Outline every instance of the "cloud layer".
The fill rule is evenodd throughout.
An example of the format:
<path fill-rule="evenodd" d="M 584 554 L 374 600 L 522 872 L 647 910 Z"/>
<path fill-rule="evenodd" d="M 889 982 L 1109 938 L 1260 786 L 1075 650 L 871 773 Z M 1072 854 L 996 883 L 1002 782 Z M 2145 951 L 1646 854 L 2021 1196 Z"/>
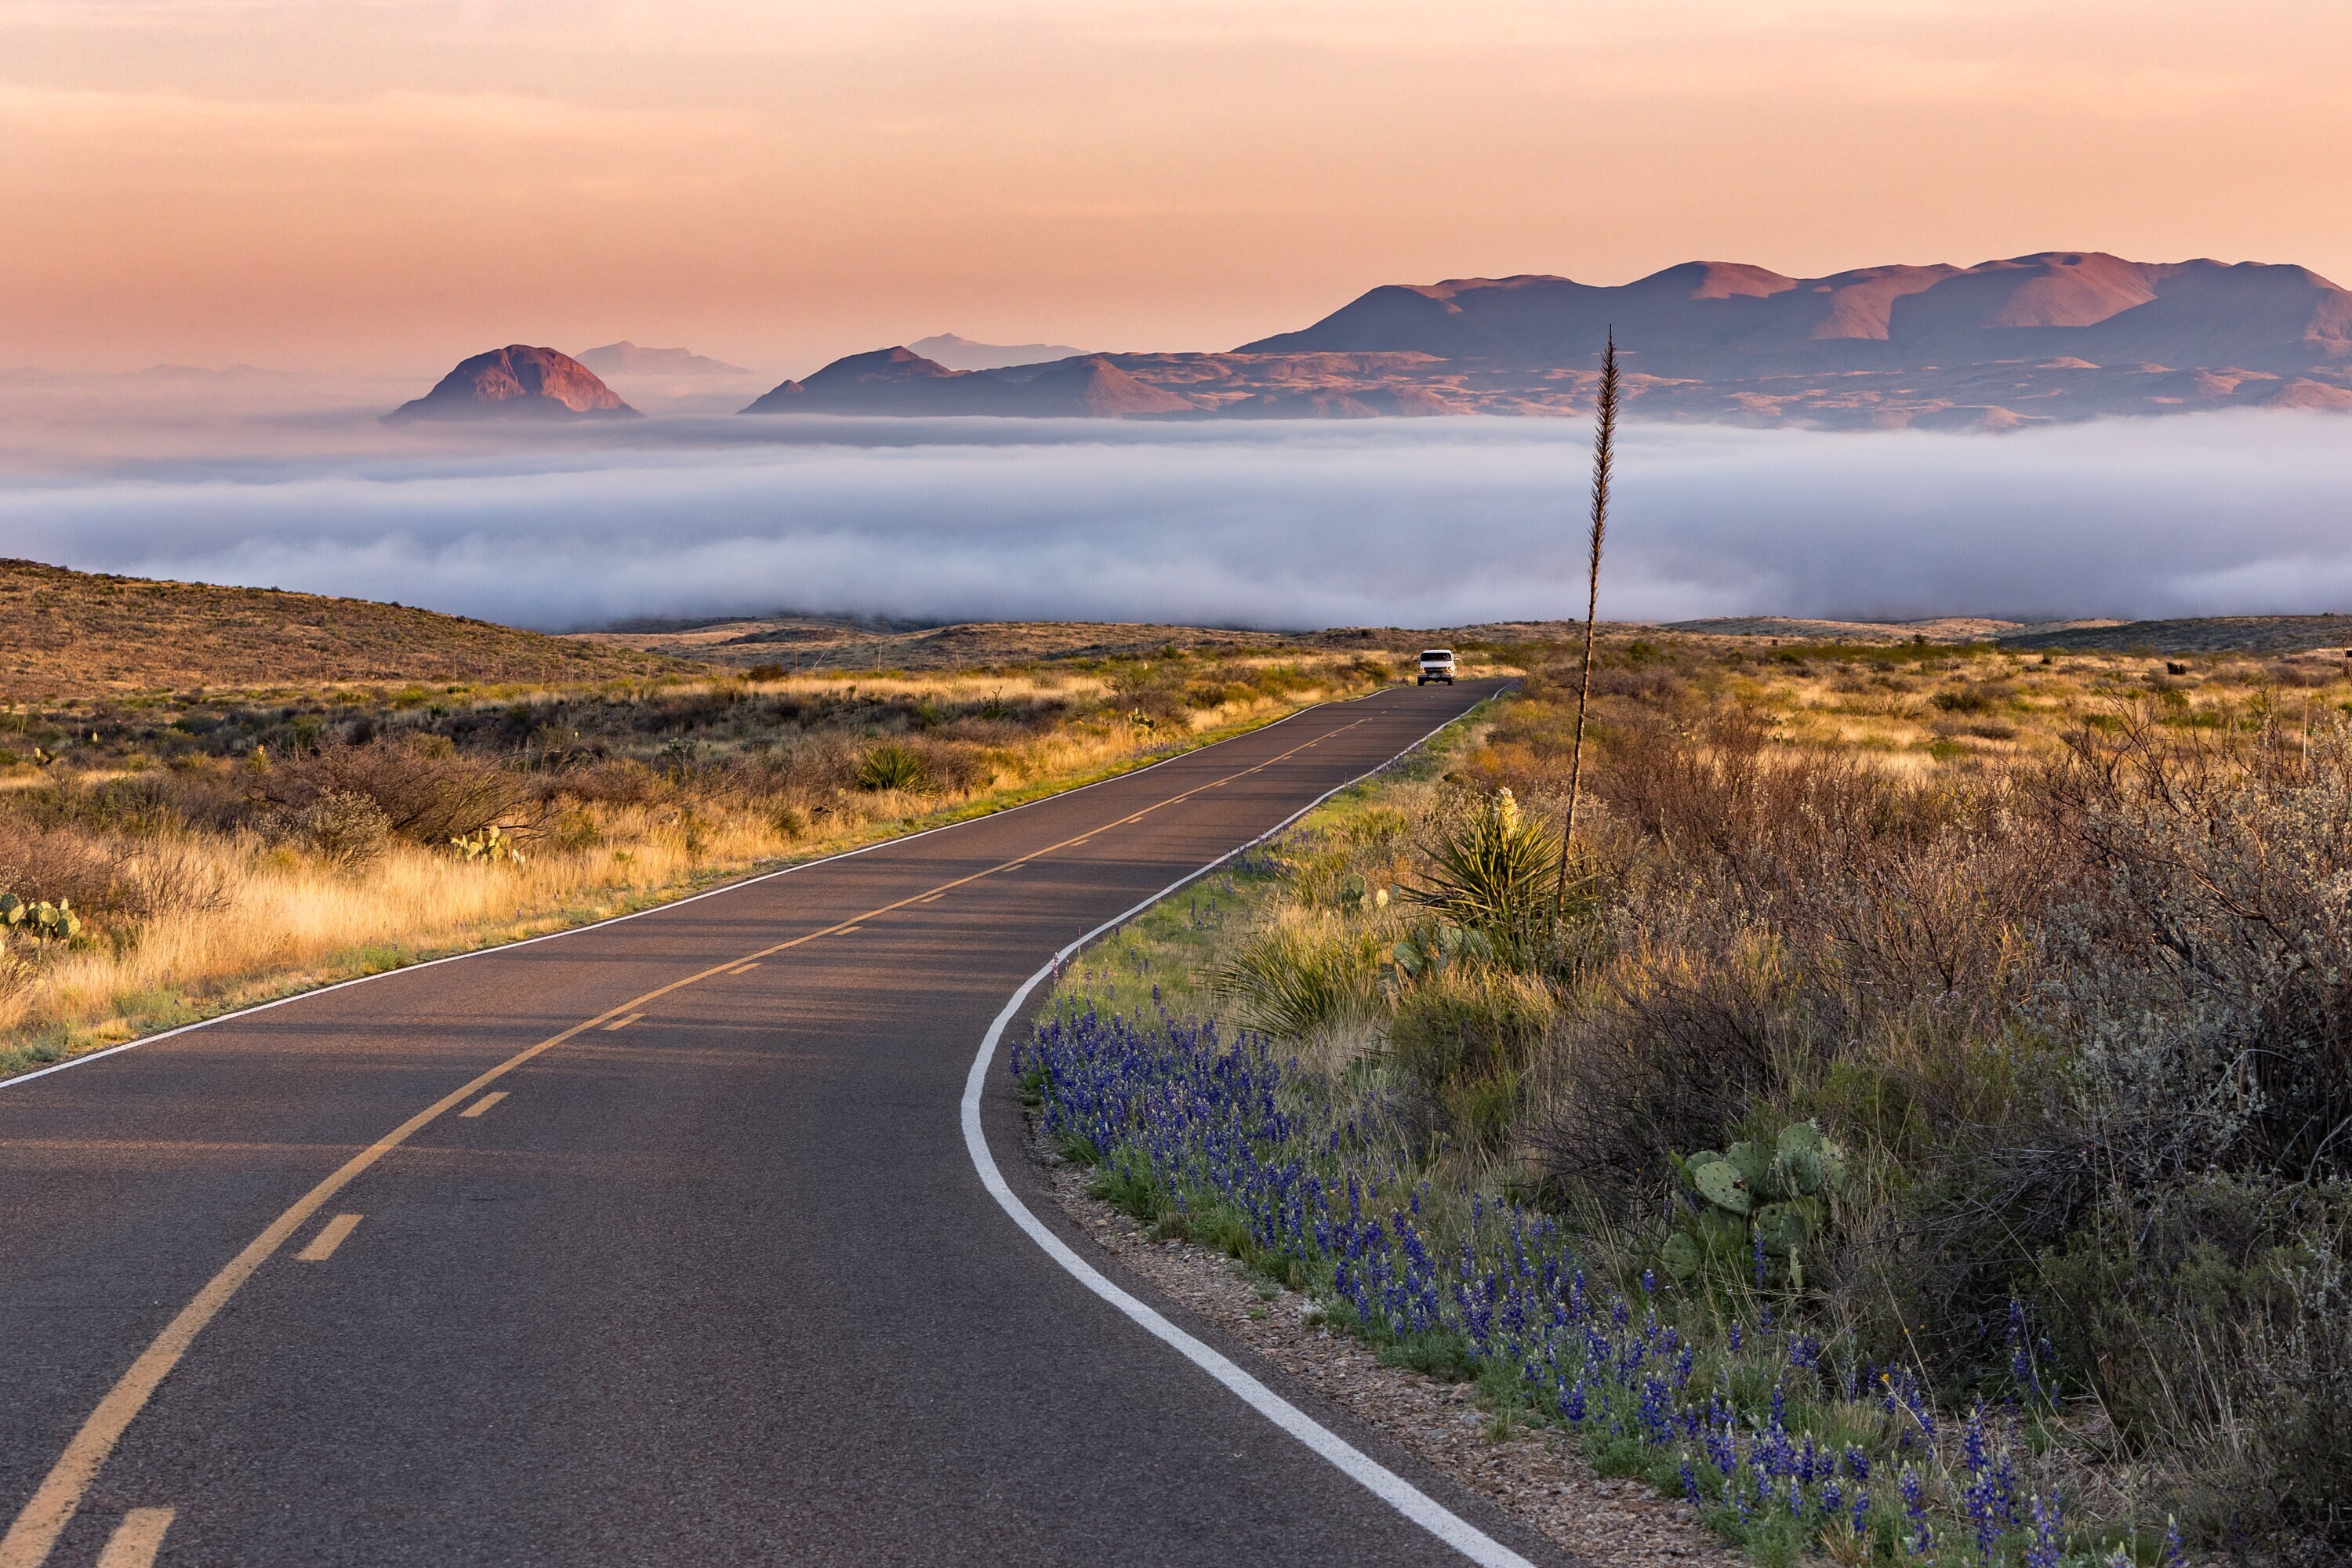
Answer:
<path fill-rule="evenodd" d="M 1154 426 L 1032 422 L 664 419 L 627 431 L 414 441 L 347 428 L 263 440 L 247 425 L 227 456 L 85 458 L 68 470 L 0 476 L 4 552 L 87 569 L 365 595 L 547 628 L 630 617 L 831 609 L 942 618 L 1058 617 L 1307 626 L 1565 616 L 1580 609 L 1587 432 L 1580 422 L 1466 420 Z M 1604 616 L 1647 620 L 1757 613 L 1834 616 L 2157 616 L 2352 609 L 2352 421 L 2323 415 L 2247 414 L 2107 422 L 1991 437 L 1633 426 L 1625 437 L 1602 598 Z"/>

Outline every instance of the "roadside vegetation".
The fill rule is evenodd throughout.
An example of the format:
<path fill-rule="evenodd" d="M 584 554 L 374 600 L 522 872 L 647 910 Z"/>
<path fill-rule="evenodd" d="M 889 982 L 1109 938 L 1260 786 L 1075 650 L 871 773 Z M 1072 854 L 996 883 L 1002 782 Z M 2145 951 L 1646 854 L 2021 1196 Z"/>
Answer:
<path fill-rule="evenodd" d="M 1394 678 L 1389 659 L 1308 651 L 1202 659 L 1175 649 L 1163 657 L 1068 660 L 912 677 L 888 671 L 793 677 L 774 665 L 721 677 L 664 662 L 658 675 L 580 686 L 351 683 L 247 691 L 162 691 L 22 704 L 0 720 L 0 1073 L 20 1069 L 287 991 L 629 910 L 744 870 L 988 809 L 1135 764 L 1324 699 L 1361 693 Z"/>
<path fill-rule="evenodd" d="M 1506 649 L 1530 679 L 1426 755 L 1340 797 L 1277 840 L 1163 905 L 1074 966 L 1013 1065 L 1057 1155 L 1094 1167 L 1096 1192 L 1154 1226 L 1228 1249 L 1402 1364 L 1475 1382 L 1495 1421 L 1571 1434 L 1602 1473 L 1646 1479 L 1766 1562 L 2158 1565 L 2220 1552 L 2273 1562 L 2340 1561 L 2352 1548 L 2352 699 L 2340 657 L 2166 658 L 1616 637 L 1600 655 L 1576 844 L 1559 839 L 1580 663 L 1572 647 Z"/>

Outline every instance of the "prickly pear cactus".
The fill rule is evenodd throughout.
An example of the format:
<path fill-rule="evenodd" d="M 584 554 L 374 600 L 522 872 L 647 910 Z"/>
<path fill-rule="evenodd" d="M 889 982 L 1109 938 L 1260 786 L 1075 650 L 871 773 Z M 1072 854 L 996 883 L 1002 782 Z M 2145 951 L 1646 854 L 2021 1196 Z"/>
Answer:
<path fill-rule="evenodd" d="M 41 941 L 68 942 L 78 936 L 81 930 L 81 919 L 72 911 L 69 900 L 29 903 L 13 893 L 0 894 L 0 928 L 22 933 Z"/>
<path fill-rule="evenodd" d="M 496 824 L 464 837 L 448 840 L 454 852 L 466 861 L 486 863 L 505 862 L 520 866 L 525 862 L 525 857 L 514 839 Z"/>
<path fill-rule="evenodd" d="M 1685 1280 L 1703 1282 L 1742 1279 L 1756 1288 L 1784 1284 L 1801 1289 L 1803 1249 L 1819 1237 L 1831 1220 L 1833 1203 L 1844 1194 L 1848 1175 L 1843 1152 L 1810 1121 L 1786 1126 L 1772 1142 L 1743 1141 L 1722 1152 L 1703 1150 L 1685 1157 L 1669 1156 L 1686 1190 L 1683 1226 L 1665 1242 L 1663 1257 L 1671 1273 Z"/>

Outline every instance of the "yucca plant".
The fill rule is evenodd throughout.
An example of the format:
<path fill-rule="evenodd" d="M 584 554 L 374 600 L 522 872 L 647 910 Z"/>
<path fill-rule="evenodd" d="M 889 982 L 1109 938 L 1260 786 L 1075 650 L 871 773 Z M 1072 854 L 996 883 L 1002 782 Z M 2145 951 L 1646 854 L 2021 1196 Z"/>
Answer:
<path fill-rule="evenodd" d="M 1302 1038 L 1321 1029 L 1370 1016 L 1376 1001 L 1376 959 L 1360 943 L 1354 945 L 1290 927 L 1277 926 L 1244 941 L 1215 972 L 1213 980 L 1217 993 L 1236 1005 L 1244 1025 L 1279 1037 Z"/>
<path fill-rule="evenodd" d="M 1475 932 L 1502 955 L 1523 958 L 1543 923 L 1561 870 L 1562 845 L 1559 833 L 1549 824 L 1523 814 L 1511 789 L 1502 788 L 1426 847 L 1431 867 L 1423 880 L 1403 889 L 1406 899 L 1432 910 L 1448 922 Z"/>
<path fill-rule="evenodd" d="M 860 761 L 856 775 L 858 785 L 871 791 L 919 789 L 926 781 L 926 770 L 921 754 L 911 746 L 897 742 L 885 742 L 869 750 Z"/>

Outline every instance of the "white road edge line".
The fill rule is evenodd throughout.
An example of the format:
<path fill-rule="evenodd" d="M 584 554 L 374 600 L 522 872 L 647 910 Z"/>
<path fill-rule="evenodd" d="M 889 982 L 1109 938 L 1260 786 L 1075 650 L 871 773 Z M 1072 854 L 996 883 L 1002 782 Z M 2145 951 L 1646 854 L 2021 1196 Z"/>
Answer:
<path fill-rule="evenodd" d="M 1141 767 L 987 813 L 758 874 L 632 912 L 534 937 L 486 946 L 319 986 L 86 1053 L 37 1069 L 0 1079 L 0 1091 L 146 1046 L 349 987 L 436 967 L 572 937 L 610 926 L 653 916 L 803 870 L 909 843 L 919 838 L 1019 812 L 1124 780 L 1202 753 L 1228 742 L 1220 742 L 1179 752 Z M 1361 697 L 1312 704 L 1228 740 L 1236 741 L 1261 734 L 1326 707 L 1342 707 L 1384 695 L 1391 689 L 1384 687 Z"/>
<path fill-rule="evenodd" d="M 1181 1354 L 1263 1415 L 1426 1531 L 1482 1568 L 1535 1568 L 1528 1560 L 1501 1544 L 1288 1402 L 1226 1357 L 1108 1279 L 1041 1223 L 1007 1184 L 989 1148 L 981 1121 L 983 1088 L 1004 1032 L 1038 984 L 1085 945 L 1286 828 L 1343 790 L 1383 770 L 1483 705 L 1483 700 L 1374 768 L 1335 787 L 1256 837 L 1212 861 L 1067 944 L 1020 986 L 987 1031 L 968 1075 L 961 1100 L 961 1126 L 967 1150 L 984 1187 L 1018 1226 L 1067 1273 L 1141 1327 Z"/>

